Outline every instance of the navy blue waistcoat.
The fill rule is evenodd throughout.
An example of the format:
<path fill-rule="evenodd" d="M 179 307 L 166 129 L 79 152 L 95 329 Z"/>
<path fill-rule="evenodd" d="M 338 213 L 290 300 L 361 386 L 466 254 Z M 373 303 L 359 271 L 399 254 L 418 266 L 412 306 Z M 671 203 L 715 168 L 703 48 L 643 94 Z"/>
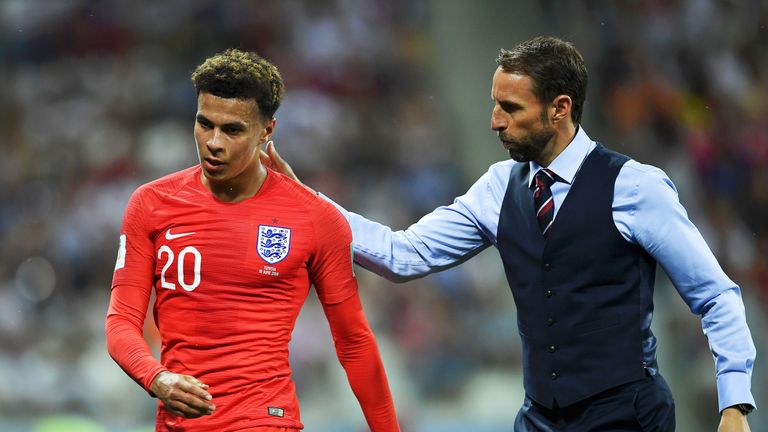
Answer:
<path fill-rule="evenodd" d="M 549 238 L 545 242 L 535 218 L 532 194 L 528 183 L 529 163 L 518 163 L 513 167 L 500 215 L 498 234 L 498 246 L 517 308 L 519 332 L 522 340 L 525 390 L 528 396 L 544 406 L 567 406 L 603 391 L 646 376 L 642 341 L 650 336 L 642 331 L 643 315 L 652 310 L 652 296 L 656 262 L 641 248 L 626 241 L 618 231 L 613 220 L 612 207 L 615 179 L 628 157 L 609 150 L 598 144 L 583 163 L 554 221 Z"/>

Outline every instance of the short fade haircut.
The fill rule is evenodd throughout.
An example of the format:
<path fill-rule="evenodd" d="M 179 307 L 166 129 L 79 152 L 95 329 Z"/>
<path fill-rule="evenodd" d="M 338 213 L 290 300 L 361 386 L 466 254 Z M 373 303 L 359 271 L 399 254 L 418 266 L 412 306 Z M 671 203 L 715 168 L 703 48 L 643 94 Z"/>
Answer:
<path fill-rule="evenodd" d="M 190 76 L 198 96 L 202 91 L 223 98 L 250 99 L 255 100 L 263 119 L 268 120 L 273 118 L 283 98 L 284 87 L 282 79 L 277 68 L 254 52 L 246 52 L 235 49 L 229 49 L 206 59 Z"/>
<path fill-rule="evenodd" d="M 582 56 L 571 43 L 554 37 L 539 36 L 518 45 L 511 50 L 502 49 L 496 59 L 496 63 L 504 72 L 521 74 L 530 77 L 533 83 L 532 90 L 541 103 L 551 102 L 557 96 L 563 94 L 568 95 L 572 100 L 572 120 L 579 125 L 582 116 L 588 81 L 587 70 Z"/>

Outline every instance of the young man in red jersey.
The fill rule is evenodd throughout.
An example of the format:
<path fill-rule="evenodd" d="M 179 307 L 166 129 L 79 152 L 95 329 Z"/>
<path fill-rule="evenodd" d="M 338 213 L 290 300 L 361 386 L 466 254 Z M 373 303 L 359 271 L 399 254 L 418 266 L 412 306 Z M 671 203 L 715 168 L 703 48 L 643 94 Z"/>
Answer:
<path fill-rule="evenodd" d="M 330 204 L 279 173 L 266 169 L 259 160 L 260 149 L 276 127 L 274 116 L 283 96 L 283 84 L 276 67 L 254 53 L 228 50 L 205 60 L 191 76 L 199 99 L 194 132 L 200 164 L 143 185 L 134 192 L 125 212 L 106 323 L 107 347 L 111 356 L 130 377 L 159 399 L 156 424 L 157 431 L 285 431 L 303 428 L 288 357 L 288 346 L 294 324 L 310 286 L 314 284 L 329 323 L 339 359 L 372 431 L 399 431 L 392 399 L 377 346 L 360 304 L 350 255 L 351 232 L 344 217 Z M 160 363 L 154 358 L 141 333 L 152 287 L 155 291 L 154 315 L 162 340 Z"/>

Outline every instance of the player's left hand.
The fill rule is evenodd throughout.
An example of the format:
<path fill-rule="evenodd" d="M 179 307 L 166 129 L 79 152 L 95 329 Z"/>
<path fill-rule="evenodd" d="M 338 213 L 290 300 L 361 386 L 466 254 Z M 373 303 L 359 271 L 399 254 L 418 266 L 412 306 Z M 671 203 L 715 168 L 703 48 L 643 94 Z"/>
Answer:
<path fill-rule="evenodd" d="M 751 432 L 747 419 L 747 416 L 743 414 L 738 410 L 734 408 L 727 408 L 722 412 L 720 424 L 719 423 L 718 432 Z"/>
<path fill-rule="evenodd" d="M 164 371 L 156 376 L 150 385 L 150 391 L 154 394 L 162 401 L 165 408 L 178 416 L 186 418 L 195 418 L 213 414 L 216 406 L 211 402 L 212 398 L 210 394 L 207 390 L 208 386 L 193 376 L 178 374 L 167 371 Z"/>

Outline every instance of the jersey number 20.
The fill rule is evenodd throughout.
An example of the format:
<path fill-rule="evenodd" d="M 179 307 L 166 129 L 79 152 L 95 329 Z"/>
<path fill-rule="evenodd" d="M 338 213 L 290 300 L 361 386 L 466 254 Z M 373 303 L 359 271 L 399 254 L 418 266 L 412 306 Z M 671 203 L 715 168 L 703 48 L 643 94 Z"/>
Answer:
<path fill-rule="evenodd" d="M 198 249 L 192 246 L 187 246 L 178 254 L 177 267 L 177 281 L 185 291 L 192 291 L 199 286 L 201 279 L 201 255 Z M 161 272 L 161 284 L 162 288 L 176 290 L 176 284 L 166 281 L 166 273 L 171 266 L 174 260 L 174 253 L 169 246 L 163 245 L 158 250 L 158 259 L 162 259 L 164 253 L 168 255 L 168 259 Z M 185 256 L 191 253 L 194 258 L 194 276 L 191 284 L 186 283 L 184 275 Z"/>

